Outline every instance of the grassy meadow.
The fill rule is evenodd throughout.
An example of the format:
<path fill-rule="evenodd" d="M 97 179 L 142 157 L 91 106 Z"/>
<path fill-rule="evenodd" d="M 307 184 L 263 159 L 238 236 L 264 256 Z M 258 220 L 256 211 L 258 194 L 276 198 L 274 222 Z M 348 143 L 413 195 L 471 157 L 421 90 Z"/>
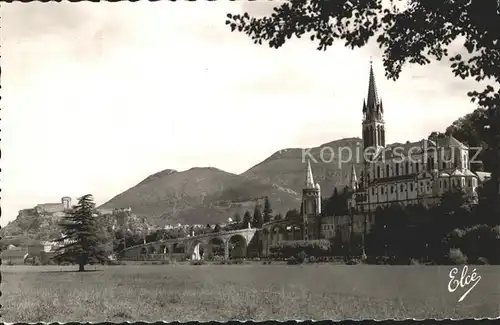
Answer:
<path fill-rule="evenodd" d="M 499 317 L 500 312 L 500 268 L 492 266 L 477 266 L 477 272 L 482 278 L 478 284 L 460 304 L 456 300 L 468 289 L 460 289 L 453 293 L 447 291 L 450 267 L 442 266 L 386 266 L 313 264 L 299 265 L 198 265 L 174 265 L 143 265 L 97 266 L 95 271 L 80 273 L 74 271 L 78 267 L 40 266 L 1 266 L 2 276 L 1 292 L 2 318 L 3 322 L 136 321 L 200 321 L 313 319 L 313 320 L 372 319 Z"/>

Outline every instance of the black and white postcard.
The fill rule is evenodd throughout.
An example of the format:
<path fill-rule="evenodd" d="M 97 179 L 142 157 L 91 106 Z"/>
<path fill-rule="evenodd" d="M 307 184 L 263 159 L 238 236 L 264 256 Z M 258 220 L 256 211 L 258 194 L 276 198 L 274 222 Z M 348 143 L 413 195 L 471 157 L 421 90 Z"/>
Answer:
<path fill-rule="evenodd" d="M 6 323 L 199 321 L 374 320 L 496 318 L 500 315 L 500 11 L 498 0 L 354 0 L 198 1 L 77 2 L 10 2 L 1 5 L 1 135 L 1 317 Z"/>

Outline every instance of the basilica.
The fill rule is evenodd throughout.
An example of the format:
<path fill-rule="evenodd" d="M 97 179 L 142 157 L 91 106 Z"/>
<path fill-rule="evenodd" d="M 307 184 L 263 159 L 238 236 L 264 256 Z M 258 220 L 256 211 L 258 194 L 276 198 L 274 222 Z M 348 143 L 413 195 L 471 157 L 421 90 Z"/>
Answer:
<path fill-rule="evenodd" d="M 378 96 L 373 69 L 370 65 L 367 99 L 363 100 L 362 143 L 364 155 L 361 162 L 362 168 L 356 173 L 355 165 L 360 162 L 352 162 L 350 187 L 352 195 L 348 205 L 353 214 L 364 214 L 375 211 L 379 207 L 386 207 L 393 204 L 409 205 L 414 204 L 421 204 L 428 206 L 438 203 L 442 194 L 455 189 L 461 189 L 477 201 L 477 189 L 483 182 L 491 177 L 490 173 L 470 171 L 469 148 L 451 135 L 431 140 L 425 139 L 415 142 L 398 143 L 386 146 L 386 128 L 382 101 Z M 304 223 L 304 240 L 324 238 L 326 230 L 332 222 L 332 229 L 338 226 L 338 218 L 321 216 L 321 190 L 319 184 L 314 184 L 311 166 L 307 161 L 306 178 L 302 201 L 302 219 Z"/>

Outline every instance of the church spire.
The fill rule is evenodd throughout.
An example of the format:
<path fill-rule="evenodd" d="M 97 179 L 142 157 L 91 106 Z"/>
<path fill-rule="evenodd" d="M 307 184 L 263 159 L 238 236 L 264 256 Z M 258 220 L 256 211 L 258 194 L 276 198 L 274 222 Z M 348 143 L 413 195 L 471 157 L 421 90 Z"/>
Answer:
<path fill-rule="evenodd" d="M 306 179 L 306 181 L 305 188 L 310 189 L 314 189 L 315 187 L 312 171 L 309 159 L 307 162 Z"/>
<path fill-rule="evenodd" d="M 362 124 L 363 136 L 363 148 L 373 147 L 378 148 L 385 147 L 385 125 L 383 116 L 384 112 L 382 102 L 378 96 L 372 61 L 370 60 L 369 80 L 368 91 L 366 102 L 363 102 L 363 120 Z"/>
<path fill-rule="evenodd" d="M 368 91 L 367 102 L 367 106 L 368 110 L 373 112 L 373 110 L 377 107 L 379 102 L 377 92 L 374 74 L 373 69 L 372 62 L 370 59 L 370 65 L 369 82 Z"/>

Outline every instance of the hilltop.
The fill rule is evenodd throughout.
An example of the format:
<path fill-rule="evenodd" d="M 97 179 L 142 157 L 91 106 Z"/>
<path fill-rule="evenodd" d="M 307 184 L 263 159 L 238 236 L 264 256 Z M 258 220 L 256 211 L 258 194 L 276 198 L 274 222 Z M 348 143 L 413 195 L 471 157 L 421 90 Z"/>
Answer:
<path fill-rule="evenodd" d="M 150 175 L 136 185 L 114 197 L 99 208 L 105 209 L 131 207 L 135 214 L 147 217 L 149 221 L 157 225 L 181 223 L 194 224 L 224 222 L 236 213 L 243 215 L 246 210 L 253 210 L 255 203 L 254 198 L 268 196 L 275 213 L 286 213 L 289 209 L 300 208 L 301 195 L 305 174 L 305 163 L 302 159 L 303 148 L 293 148 L 280 150 L 240 175 L 229 173 L 213 167 L 197 167 L 181 172 L 169 169 Z M 351 163 L 340 164 L 337 154 L 340 147 L 349 147 L 353 152 L 361 140 L 357 138 L 349 138 L 330 142 L 314 148 L 309 151 L 316 160 L 311 160 L 315 181 L 321 184 L 323 197 L 331 195 L 334 187 L 342 188 L 349 183 Z M 320 158 L 321 149 L 325 147 L 323 157 L 323 162 Z M 329 158 L 332 149 L 334 153 L 333 159 Z M 344 153 L 343 160 L 347 162 L 348 158 Z"/>
<path fill-rule="evenodd" d="M 162 227 L 166 224 L 190 224 L 223 223 L 237 212 L 241 217 L 247 211 L 253 211 L 256 198 L 269 197 L 274 214 L 279 213 L 285 214 L 288 210 L 300 208 L 301 194 L 305 179 L 305 161 L 301 160 L 306 149 L 298 148 L 289 148 L 276 151 L 266 159 L 239 175 L 211 167 L 195 167 L 185 171 L 179 171 L 168 169 L 152 174 L 129 189 L 117 195 L 98 208 L 103 209 L 124 208 L 131 207 L 134 215 L 147 218 L 149 224 Z M 311 161 L 315 181 L 321 185 L 323 197 L 331 196 L 334 187 L 341 188 L 349 184 L 351 163 L 340 164 L 339 147 L 347 147 L 354 151 L 361 139 L 357 138 L 347 138 L 323 144 L 317 147 L 307 149 L 314 158 Z M 34 213 L 24 210 L 18 217 L 1 230 L 2 236 L 25 235 L 31 238 L 46 240 L 57 235 L 59 231 L 58 219 L 53 216 Z M 348 161 L 348 156 L 344 154 L 342 161 Z M 356 164 L 359 176 L 361 164 Z M 330 154 L 333 149 L 334 157 L 330 160 Z M 323 161 L 319 158 L 323 149 Z"/>

